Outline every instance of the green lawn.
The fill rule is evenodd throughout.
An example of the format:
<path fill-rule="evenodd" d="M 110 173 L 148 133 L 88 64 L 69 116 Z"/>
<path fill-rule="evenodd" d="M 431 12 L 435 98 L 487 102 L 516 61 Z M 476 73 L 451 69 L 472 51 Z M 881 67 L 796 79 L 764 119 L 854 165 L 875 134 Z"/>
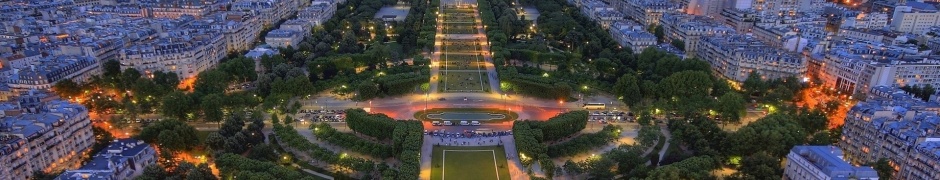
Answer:
<path fill-rule="evenodd" d="M 492 146 L 486 147 L 464 147 L 438 146 L 433 148 L 431 178 L 433 180 L 476 180 L 482 179 L 493 180 L 510 180 L 510 175 L 503 147 Z"/>
<path fill-rule="evenodd" d="M 488 89 L 487 75 L 485 71 L 481 71 L 477 72 L 442 72 L 441 76 L 444 84 L 440 84 L 439 88 L 443 89 L 446 92 L 482 92 Z"/>
<path fill-rule="evenodd" d="M 215 131 L 196 131 L 196 134 L 199 140 L 199 141 L 204 143 L 208 135 L 213 132 L 217 132 Z"/>

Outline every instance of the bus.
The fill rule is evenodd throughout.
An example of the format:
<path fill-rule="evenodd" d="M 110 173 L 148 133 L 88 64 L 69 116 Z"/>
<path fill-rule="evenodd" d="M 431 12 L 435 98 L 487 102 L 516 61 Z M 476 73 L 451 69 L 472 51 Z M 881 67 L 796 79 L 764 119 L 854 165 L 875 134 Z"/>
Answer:
<path fill-rule="evenodd" d="M 591 110 L 602 110 L 606 109 L 606 104 L 604 103 L 586 103 L 583 105 L 584 109 Z"/>

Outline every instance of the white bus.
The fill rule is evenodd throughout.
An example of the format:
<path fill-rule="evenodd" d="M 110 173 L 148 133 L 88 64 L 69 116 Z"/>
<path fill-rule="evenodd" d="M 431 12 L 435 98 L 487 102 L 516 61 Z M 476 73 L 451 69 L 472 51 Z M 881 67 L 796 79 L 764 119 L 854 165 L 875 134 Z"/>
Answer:
<path fill-rule="evenodd" d="M 591 110 L 602 110 L 606 109 L 606 104 L 602 103 L 586 103 L 583 105 L 584 109 Z"/>

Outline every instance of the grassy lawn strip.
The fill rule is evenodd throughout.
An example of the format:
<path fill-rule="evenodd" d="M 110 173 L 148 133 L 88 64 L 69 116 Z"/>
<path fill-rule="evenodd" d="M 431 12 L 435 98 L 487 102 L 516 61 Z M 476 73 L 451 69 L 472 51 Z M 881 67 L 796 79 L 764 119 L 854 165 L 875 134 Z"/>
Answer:
<path fill-rule="evenodd" d="M 503 148 L 498 146 L 480 147 L 455 147 L 439 146 L 433 148 L 432 157 L 432 161 L 431 180 L 477 180 L 475 179 L 509 180 L 510 176 L 504 150 Z"/>
<path fill-rule="evenodd" d="M 419 111 L 414 114 L 415 118 L 422 121 L 436 121 L 431 119 L 426 118 L 428 114 L 434 114 L 446 112 L 472 113 L 482 113 L 501 114 L 507 117 L 502 119 L 483 121 L 479 121 L 482 123 L 496 123 L 514 120 L 518 118 L 518 114 L 510 111 L 507 115 L 507 111 L 502 109 L 488 108 L 434 108 L 431 109 Z M 452 121 L 456 123 L 460 121 Z"/>
<path fill-rule="evenodd" d="M 317 138 L 322 139 L 332 144 L 340 146 L 346 149 L 382 159 L 391 157 L 391 148 L 385 145 L 362 139 L 352 134 L 339 132 L 328 124 L 324 123 L 318 123 L 310 126 Z"/>

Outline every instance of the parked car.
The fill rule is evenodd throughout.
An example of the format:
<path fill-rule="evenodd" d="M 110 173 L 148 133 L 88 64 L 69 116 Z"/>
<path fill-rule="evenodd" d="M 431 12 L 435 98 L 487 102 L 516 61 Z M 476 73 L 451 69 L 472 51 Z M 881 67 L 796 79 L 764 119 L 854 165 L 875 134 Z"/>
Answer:
<path fill-rule="evenodd" d="M 466 126 L 470 124 L 466 121 L 460 121 L 460 125 L 465 126 Z"/>
<path fill-rule="evenodd" d="M 431 125 L 432 124 L 434 126 L 440 126 L 441 124 L 441 122 L 439 121 L 432 121 Z"/>
<path fill-rule="evenodd" d="M 471 125 L 476 126 L 478 126 L 482 124 L 478 121 L 473 121 L 472 120 Z"/>
<path fill-rule="evenodd" d="M 447 126 L 451 126 L 454 124 L 450 121 L 444 121 L 444 125 Z"/>

